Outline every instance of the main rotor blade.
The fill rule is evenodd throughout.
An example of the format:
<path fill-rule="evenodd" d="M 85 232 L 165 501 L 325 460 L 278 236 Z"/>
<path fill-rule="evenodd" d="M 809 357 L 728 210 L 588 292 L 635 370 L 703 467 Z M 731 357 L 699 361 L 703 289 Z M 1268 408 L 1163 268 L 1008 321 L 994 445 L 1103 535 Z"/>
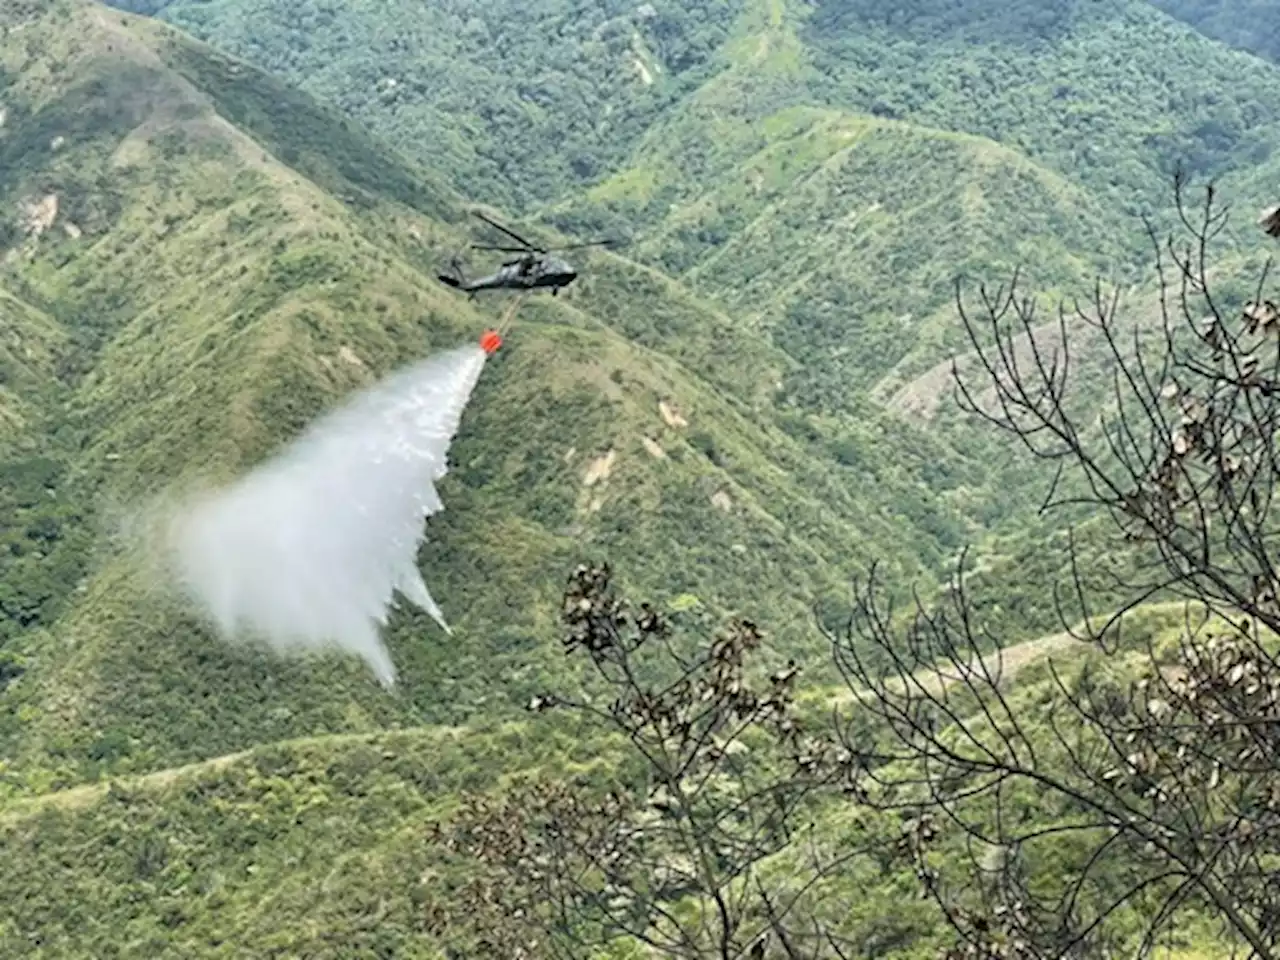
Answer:
<path fill-rule="evenodd" d="M 562 247 L 552 248 L 549 252 L 567 251 L 598 246 L 615 246 L 618 242 L 615 238 L 595 241 L 575 244 Z"/>
<path fill-rule="evenodd" d="M 521 244 L 522 244 L 524 249 L 542 250 L 530 242 L 523 237 L 494 220 L 479 210 L 473 212 L 476 216 Z"/>
<path fill-rule="evenodd" d="M 517 247 L 497 245 L 472 245 L 471 249 L 490 251 L 513 252 L 527 253 L 534 252 L 541 252 L 528 247 Z"/>

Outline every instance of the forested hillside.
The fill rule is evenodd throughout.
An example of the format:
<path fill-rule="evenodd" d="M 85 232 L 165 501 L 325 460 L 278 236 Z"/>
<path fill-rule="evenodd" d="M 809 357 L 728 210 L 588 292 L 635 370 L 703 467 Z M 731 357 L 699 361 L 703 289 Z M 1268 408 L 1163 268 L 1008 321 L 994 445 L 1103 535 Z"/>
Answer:
<path fill-rule="evenodd" d="M 1265 0 L 1152 0 L 1155 6 L 1195 27 L 1205 34 L 1224 43 L 1274 61 L 1280 61 L 1280 9 Z"/>
<path fill-rule="evenodd" d="M 1276 6 L 1264 0 L 1146 0 L 1149 4 L 1193 26 L 1208 36 L 1234 47 L 1274 60 L 1280 58 L 1280 48 L 1276 39 L 1278 26 Z M 1023 3 L 1006 6 L 1007 15 L 1001 12 L 976 22 L 966 5 L 936 6 L 936 12 L 924 5 L 892 9 L 887 6 L 863 5 L 862 9 L 887 23 L 896 18 L 900 24 L 914 19 L 928 32 L 940 37 L 955 26 L 968 25 L 983 37 L 1019 36 L 1025 39 L 1049 35 L 1072 17 L 1068 3 Z M 139 13 L 156 14 L 168 7 L 182 5 L 185 0 L 116 0 L 116 6 Z M 690 58 L 689 48 L 681 48 L 681 59 Z M 678 18 L 681 12 L 672 10 L 661 15 Z"/>
<path fill-rule="evenodd" d="M 1219 177 L 1239 207 L 1261 206 L 1280 166 L 1280 69 L 1256 57 L 1264 25 L 1235 7 L 1221 21 L 1258 27 L 1251 39 L 1222 37 L 1207 3 L 1166 16 L 1140 0 L 1038 2 L 826 0 L 608 0 L 118 0 L 22 0 L 0 6 L 0 844 L 13 868 L 0 883 L 0 952 L 17 956 L 495 956 L 484 930 L 451 933 L 439 918 L 475 901 L 464 856 L 430 832 L 476 792 L 495 795 L 533 776 L 648 795 L 644 762 L 598 719 L 526 714 L 549 691 L 580 693 L 592 668 L 560 621 L 564 577 L 581 561 L 609 561 L 626 591 L 654 603 L 685 644 L 736 614 L 764 627 L 759 676 L 799 676 L 806 724 L 848 700 L 818 626 L 846 629 L 850 580 L 880 560 L 880 575 L 931 602 L 961 549 L 976 544 L 979 647 L 1030 641 L 1060 629 L 1051 582 L 1069 573 L 1058 519 L 1037 516 L 1046 471 L 1004 439 L 956 413 L 947 360 L 969 346 L 954 311 L 955 277 L 1000 282 L 1017 266 L 1047 296 L 1087 292 L 1098 273 L 1125 286 L 1125 310 L 1154 313 L 1143 213 L 1164 225 L 1173 168 Z M 477 337 L 507 306 L 504 298 L 467 300 L 434 279 L 452 255 L 481 238 L 474 203 L 551 242 L 616 235 L 616 250 L 572 252 L 582 276 L 566 295 L 530 299 L 467 409 L 418 565 L 455 631 L 447 638 L 425 615 L 397 609 L 386 633 L 402 681 L 389 693 L 349 657 L 282 658 L 221 640 L 176 598 L 137 537 L 150 498 L 243 474 L 352 392 L 413 360 Z M 838 881 L 840 929 L 865 956 L 933 957 L 949 937 L 936 903 L 918 898 L 916 866 L 894 853 L 902 823 L 838 801 L 808 811 L 824 845 L 855 835 L 872 846 Z M 1223 310 L 1236 312 L 1251 295 L 1262 233 L 1228 235 Z M 1071 401 L 1095 415 L 1114 372 L 1086 350 Z M 1077 535 L 1099 578 L 1129 557 L 1088 521 Z M 1057 691 L 1049 672 L 1032 670 L 1011 694 L 1022 710 L 1045 710 Z M 1194 902 L 1177 916 L 1181 949 L 1215 943 Z M 1151 613 L 1126 651 L 1169 641 L 1173 616 Z M 1031 792 L 1016 794 L 1019 816 L 1037 824 L 1074 815 L 1071 803 L 1040 810 Z M 1076 672 L 1084 655 L 1057 641 L 1017 647 L 1030 662 L 1053 650 Z M 1027 736 L 1059 764 L 1053 723 L 1037 713 Z M 1066 839 L 1031 864 L 1049 877 L 1075 850 Z M 1120 940 L 1139 936 L 1141 909 L 1120 910 Z M 947 833 L 942 867 L 961 863 L 962 837 Z M 856 647 L 878 665 L 895 651 Z M 977 716 L 966 699 L 950 721 Z"/>
<path fill-rule="evenodd" d="M 276 3 L 249 18 L 239 0 L 166 5 L 163 17 L 332 101 L 413 155 L 452 173 L 463 192 L 476 199 L 521 207 L 573 233 L 604 230 L 635 238 L 630 255 L 681 279 L 763 334 L 807 371 L 787 383 L 788 396 L 806 411 L 824 413 L 917 376 L 957 346 L 948 287 L 955 274 L 999 274 L 1021 264 L 1042 290 L 1075 290 L 1098 274 L 1124 283 L 1139 277 L 1150 255 L 1138 218 L 1162 211 L 1174 167 L 1240 184 L 1243 203 L 1261 203 L 1280 132 L 1280 83 L 1275 70 L 1243 53 L 1230 53 L 1139 0 L 1045 3 L 722 2 L 629 4 L 356 4 Z"/>
<path fill-rule="evenodd" d="M 497 4 L 331 4 L 317 0 L 268 5 L 251 20 L 239 0 L 176 1 L 163 9 L 164 17 L 331 100 L 421 158 L 446 161 L 468 193 L 502 202 L 553 199 L 580 184 L 598 182 L 629 168 L 638 143 L 662 143 L 685 152 L 704 180 L 718 168 L 716 150 L 689 127 L 676 139 L 653 128 L 702 102 L 722 123 L 763 118 L 788 106 L 809 105 L 905 120 L 939 129 L 990 137 L 1101 191 L 1122 216 L 1153 199 L 1150 173 L 1182 161 L 1201 171 L 1222 171 L 1245 157 L 1256 164 L 1276 144 L 1275 76 L 1246 57 L 1224 55 L 1141 0 L 1004 4 L 981 0 L 943 4 L 728 2 L 625 4 L 543 3 L 530 8 Z M 1235 22 L 1266 33 L 1265 23 L 1227 4 Z"/>
<path fill-rule="evenodd" d="M 777 617 L 782 654 L 822 648 L 809 626 L 812 603 L 837 593 L 856 564 L 883 553 L 906 575 L 929 578 L 993 510 L 995 485 L 976 459 L 866 402 L 810 423 L 780 400 L 797 364 L 739 321 L 660 274 L 617 256 L 600 255 L 574 297 L 528 306 L 509 346 L 492 365 L 458 441 L 444 495 L 451 506 L 434 524 L 421 562 L 459 635 L 444 645 L 417 615 L 396 615 L 390 640 L 407 681 L 396 697 L 381 694 L 353 662 L 281 662 L 216 640 L 160 590 L 120 536 L 150 496 L 198 481 L 227 479 L 260 460 L 343 394 L 410 359 L 479 334 L 487 305 L 467 303 L 434 281 L 434 266 L 463 239 L 463 204 L 438 175 L 413 166 L 306 97 L 157 25 L 78 2 L 20 18 L 4 44 L 6 127 L 11 246 L 2 281 L 13 292 L 25 390 L 9 415 L 13 512 L 6 523 L 5 622 L 5 782 L 18 793 L 120 771 L 142 771 L 224 753 L 270 739 L 428 721 L 451 722 L 513 710 L 545 682 L 558 654 L 546 628 L 558 580 L 584 550 L 617 559 L 637 583 L 712 612 L 736 608 Z"/>

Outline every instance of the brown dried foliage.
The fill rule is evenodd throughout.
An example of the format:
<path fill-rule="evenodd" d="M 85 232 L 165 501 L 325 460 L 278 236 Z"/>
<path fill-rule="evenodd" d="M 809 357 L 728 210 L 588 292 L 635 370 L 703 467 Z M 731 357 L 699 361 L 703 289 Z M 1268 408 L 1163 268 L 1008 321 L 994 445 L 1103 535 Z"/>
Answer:
<path fill-rule="evenodd" d="M 846 956 L 847 947 L 814 910 L 824 880 L 861 851 L 831 851 L 812 834 L 812 801 L 824 792 L 849 784 L 855 776 L 852 754 L 830 739 L 811 734 L 795 715 L 793 695 L 798 670 L 794 664 L 765 675 L 751 667 L 765 637 L 755 623 L 739 618 L 691 648 L 648 603 L 633 607 L 615 593 L 608 567 L 581 567 L 571 576 L 564 597 L 565 650 L 570 655 L 586 653 L 594 668 L 599 696 L 581 701 L 548 694 L 532 700 L 530 710 L 578 710 L 619 736 L 642 773 L 607 796 L 563 784 L 536 783 L 500 799 L 472 798 L 440 842 L 472 859 L 485 879 L 473 894 L 483 909 L 478 921 L 509 931 L 489 944 L 516 956 L 583 957 L 602 944 L 626 937 L 668 957 L 814 960 Z"/>
<path fill-rule="evenodd" d="M 1053 351 L 1035 348 L 1036 304 L 1010 288 L 980 295 L 976 311 L 958 290 L 958 305 L 977 358 L 978 383 L 958 379 L 962 404 L 1057 468 L 1044 508 L 1084 507 L 1111 519 L 1118 548 L 1136 551 L 1107 589 L 1127 599 L 1117 611 L 1098 617 L 1072 540 L 1071 583 L 1058 597 L 1064 627 L 1105 655 L 1124 650 L 1130 664 L 1120 671 L 1101 663 L 1065 673 L 1050 665 L 1054 701 L 1035 717 L 1011 701 L 998 660 L 977 655 L 999 644 L 977 627 L 961 570 L 940 605 L 917 603 L 906 622 L 895 615 L 873 571 L 861 589 L 848 631 L 833 639 L 841 667 L 869 710 L 883 721 L 904 764 L 876 770 L 872 797 L 907 796 L 964 840 L 970 853 L 962 870 L 938 871 L 926 840 L 913 846 L 921 878 L 960 934 L 954 957 L 1083 957 L 1116 955 L 1135 916 L 1143 923 L 1137 955 L 1146 955 L 1189 909 L 1216 919 L 1225 938 L 1251 957 L 1280 956 L 1280 690 L 1274 489 L 1280 466 L 1274 441 L 1280 422 L 1280 314 L 1264 294 L 1269 267 L 1262 269 L 1253 297 L 1235 307 L 1212 287 L 1211 248 L 1228 223 L 1211 187 L 1194 209 L 1179 178 L 1175 196 L 1185 242 L 1155 243 L 1161 288 L 1159 323 L 1142 329 L 1124 324 L 1119 297 L 1096 292 L 1090 305 L 1060 310 Z M 1183 601 L 1186 620 L 1173 650 L 1149 640 L 1125 650 L 1125 618 L 1152 599 Z M 1113 378 L 1104 411 L 1096 396 L 1081 404 L 1068 388 L 1073 345 L 1082 335 L 1103 351 Z M 1018 336 L 1031 337 L 1030 361 L 1012 348 Z"/>

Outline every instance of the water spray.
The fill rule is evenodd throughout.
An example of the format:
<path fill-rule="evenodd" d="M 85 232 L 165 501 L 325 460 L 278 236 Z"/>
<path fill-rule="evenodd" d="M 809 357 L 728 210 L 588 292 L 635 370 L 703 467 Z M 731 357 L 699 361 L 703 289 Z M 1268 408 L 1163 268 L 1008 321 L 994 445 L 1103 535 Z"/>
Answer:
<path fill-rule="evenodd" d="M 500 347 L 520 305 L 518 297 L 496 328 L 485 332 L 476 346 L 459 347 L 422 361 L 357 394 L 312 425 L 282 451 L 231 486 L 190 500 L 173 516 L 168 530 L 173 572 L 182 587 L 226 638 L 253 636 L 278 651 L 338 649 L 361 656 L 384 687 L 393 686 L 397 674 L 381 635 L 398 594 L 428 613 L 447 632 L 449 624 L 422 579 L 416 561 L 426 519 L 444 508 L 435 485 L 446 473 L 449 447 L 486 361 Z"/>

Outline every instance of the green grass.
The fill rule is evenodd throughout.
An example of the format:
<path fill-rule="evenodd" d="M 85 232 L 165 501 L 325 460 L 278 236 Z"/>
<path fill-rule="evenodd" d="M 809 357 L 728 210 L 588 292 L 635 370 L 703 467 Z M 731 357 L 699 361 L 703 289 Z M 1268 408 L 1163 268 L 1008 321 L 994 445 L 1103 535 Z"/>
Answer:
<path fill-rule="evenodd" d="M 39 951 L 65 957 L 204 957 L 295 954 L 323 957 L 382 955 L 440 957 L 440 947 L 426 930 L 425 900 L 445 894 L 451 863 L 426 841 L 430 823 L 448 814 L 460 792 L 489 789 L 509 778 L 536 770 L 592 779 L 605 760 L 574 742 L 573 731 L 542 724 L 465 732 L 433 729 L 282 742 L 194 767 L 49 795 L 0 813 L 0 838 L 11 866 L 1 879 L 0 950 L 13 958 Z M 85 856 L 67 861 L 65 850 L 85 849 Z"/>

